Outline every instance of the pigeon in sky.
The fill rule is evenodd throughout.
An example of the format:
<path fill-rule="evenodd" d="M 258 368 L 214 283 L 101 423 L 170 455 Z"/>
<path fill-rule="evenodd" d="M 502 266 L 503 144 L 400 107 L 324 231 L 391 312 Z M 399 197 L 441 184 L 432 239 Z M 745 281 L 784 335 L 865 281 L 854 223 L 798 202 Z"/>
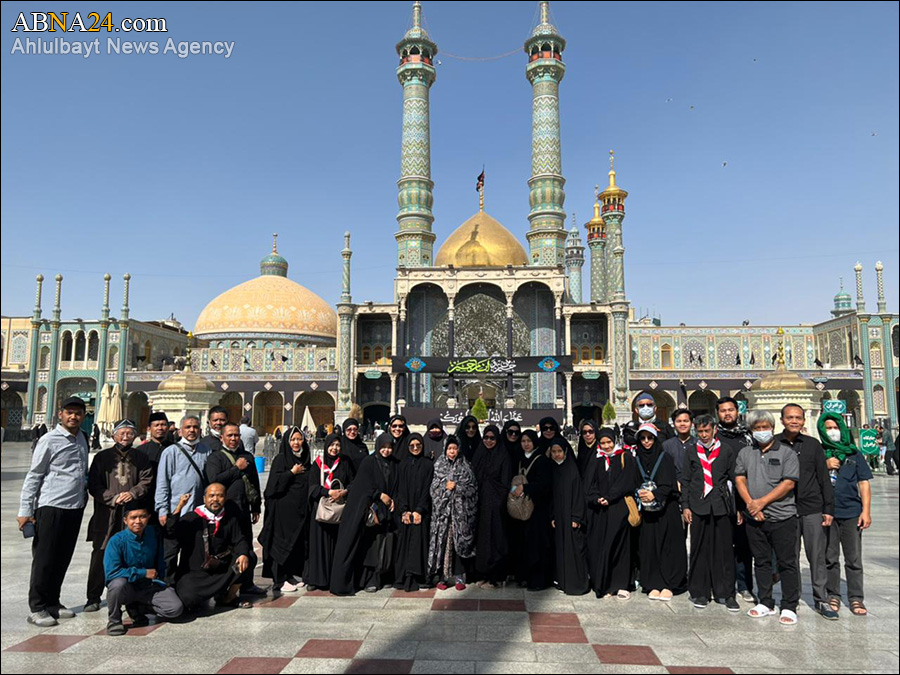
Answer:
<path fill-rule="evenodd" d="M 726 167 L 727 167 L 727 161 L 723 162 L 723 168 Z"/>
<path fill-rule="evenodd" d="M 666 101 L 666 103 L 671 102 L 674 100 L 671 98 L 667 98 Z"/>
<path fill-rule="evenodd" d="M 873 137 L 877 136 L 877 133 L 876 132 L 872 132 L 871 136 Z"/>
<path fill-rule="evenodd" d="M 695 106 L 691 105 L 690 108 L 690 110 L 694 110 L 695 108 Z"/>

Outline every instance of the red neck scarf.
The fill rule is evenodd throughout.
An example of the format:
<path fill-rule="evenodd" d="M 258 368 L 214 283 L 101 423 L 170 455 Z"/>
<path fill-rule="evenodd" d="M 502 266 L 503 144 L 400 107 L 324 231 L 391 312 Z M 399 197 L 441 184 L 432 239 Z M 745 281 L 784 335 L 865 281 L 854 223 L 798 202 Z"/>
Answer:
<path fill-rule="evenodd" d="M 706 497 L 713 489 L 712 470 L 712 462 L 716 460 L 719 454 L 721 446 L 719 439 L 717 437 L 714 443 L 707 453 L 706 448 L 698 441 L 697 448 L 698 457 L 701 464 L 704 476 L 704 484 L 702 497 Z"/>
<path fill-rule="evenodd" d="M 332 489 L 332 486 L 334 478 L 334 473 L 340 462 L 340 457 L 336 457 L 331 467 L 329 467 L 324 463 L 322 455 L 315 460 L 323 476 L 323 487 L 328 490 Z"/>

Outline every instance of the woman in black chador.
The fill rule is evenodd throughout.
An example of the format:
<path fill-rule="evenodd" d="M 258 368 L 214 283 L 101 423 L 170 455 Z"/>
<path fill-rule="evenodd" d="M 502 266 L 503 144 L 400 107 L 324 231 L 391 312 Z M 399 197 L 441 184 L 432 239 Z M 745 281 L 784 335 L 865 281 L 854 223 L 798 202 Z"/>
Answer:
<path fill-rule="evenodd" d="M 514 468 L 518 466 L 522 450 L 521 443 L 522 432 L 520 423 L 513 420 L 508 420 L 503 426 L 501 433 L 501 444 L 510 456 L 511 463 Z"/>
<path fill-rule="evenodd" d="M 568 595 L 583 595 L 589 591 L 589 579 L 585 531 L 587 514 L 586 501 L 578 468 L 572 451 L 558 441 L 553 441 L 550 446 L 551 459 L 554 463 L 552 484 L 553 490 L 552 508 L 555 551 L 555 575 L 557 587 Z"/>
<path fill-rule="evenodd" d="M 614 431 L 602 428 L 599 433 L 598 450 L 594 459 L 588 463 L 583 482 L 587 498 L 588 514 L 588 559 L 592 586 L 597 596 L 616 595 L 622 600 L 630 597 L 631 574 L 630 545 L 631 527 L 628 522 L 628 507 L 624 500 L 626 496 L 632 496 L 640 483 L 633 456 L 615 444 Z"/>
<path fill-rule="evenodd" d="M 455 435 L 458 437 L 460 444 L 459 448 L 464 457 L 471 463 L 473 463 L 476 452 L 481 443 L 481 437 L 478 420 L 473 416 L 470 415 L 463 418 L 457 427 Z"/>
<path fill-rule="evenodd" d="M 309 503 L 310 451 L 299 427 L 291 427 L 282 438 L 280 453 L 273 460 L 265 492 L 265 518 L 263 528 L 258 540 L 263 549 L 264 567 L 270 570 L 273 581 L 273 592 L 294 592 L 302 585 L 300 581 L 307 557 L 308 537 Z"/>
<path fill-rule="evenodd" d="M 506 582 L 508 545 L 506 534 L 506 504 L 513 472 L 509 456 L 499 443 L 500 430 L 494 425 L 488 425 L 484 430 L 482 441 L 475 455 L 474 467 L 479 489 L 479 507 L 476 548 L 476 572 L 480 579 L 479 584 L 491 589 Z"/>
<path fill-rule="evenodd" d="M 664 451 L 658 437 L 659 432 L 653 424 L 643 424 L 637 432 L 637 467 L 642 480 L 638 495 L 642 503 L 642 522 L 639 529 L 640 582 L 642 591 L 653 600 L 670 601 L 674 594 L 683 592 L 686 587 L 687 563 L 684 528 L 682 521 L 674 461 L 670 455 Z"/>
<path fill-rule="evenodd" d="M 444 447 L 448 436 L 443 427 L 442 421 L 438 418 L 434 418 L 428 422 L 427 429 L 427 433 L 424 437 L 424 457 L 434 462 L 444 454 Z"/>
<path fill-rule="evenodd" d="M 308 482 L 308 503 L 310 511 L 309 524 L 309 554 L 304 580 L 310 590 L 329 587 L 334 556 L 338 537 L 339 525 L 319 522 L 315 519 L 319 502 L 322 497 L 346 500 L 354 474 L 350 462 L 341 453 L 341 439 L 335 433 L 326 437 L 324 453 L 311 466 Z"/>
<path fill-rule="evenodd" d="M 549 587 L 553 580 L 553 534 L 551 525 L 553 468 L 553 462 L 538 449 L 538 434 L 530 429 L 524 431 L 521 439 L 519 459 L 514 463 L 515 474 L 525 475 L 526 484 L 515 489 L 515 496 L 523 494 L 531 499 L 534 509 L 530 519 L 523 521 L 509 518 L 510 553 L 513 571 L 518 585 L 532 591 L 537 591 Z"/>
<path fill-rule="evenodd" d="M 592 459 L 596 459 L 598 440 L 598 428 L 595 422 L 591 420 L 584 420 L 580 426 L 579 433 L 577 463 L 579 471 L 583 477 Z"/>
<path fill-rule="evenodd" d="M 395 587 L 410 592 L 431 586 L 426 583 L 428 568 L 428 552 L 431 516 L 431 506 L 430 489 L 434 471 L 433 461 L 425 456 L 423 436 L 413 432 L 409 437 L 407 457 L 399 464 L 399 478 L 394 516 L 398 532 L 395 572 Z"/>
<path fill-rule="evenodd" d="M 349 417 L 342 426 L 343 432 L 341 439 L 342 454 L 346 457 L 355 473 L 357 473 L 362 462 L 369 455 L 368 448 L 362 438 L 362 433 L 358 420 Z"/>
<path fill-rule="evenodd" d="M 405 417 L 401 415 L 395 415 L 390 418 L 386 434 L 392 439 L 392 452 L 394 459 L 398 462 L 405 458 L 407 451 L 408 442 L 410 431 Z"/>
<path fill-rule="evenodd" d="M 377 438 L 375 452 L 362 462 L 341 520 L 331 577 L 330 590 L 334 595 L 353 595 L 359 587 L 371 593 L 379 590 L 392 574 L 395 533 L 393 517 L 398 477 L 398 461 L 393 457 L 394 439 L 390 433 L 384 433 Z"/>

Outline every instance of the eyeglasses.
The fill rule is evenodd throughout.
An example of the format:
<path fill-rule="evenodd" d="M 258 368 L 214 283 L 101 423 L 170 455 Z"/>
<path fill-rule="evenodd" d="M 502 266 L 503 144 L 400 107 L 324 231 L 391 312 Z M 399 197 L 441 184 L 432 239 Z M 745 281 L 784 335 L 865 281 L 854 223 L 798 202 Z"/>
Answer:
<path fill-rule="evenodd" d="M 390 429 L 403 429 L 405 425 L 401 424 L 394 424 L 396 425 L 391 425 Z"/>

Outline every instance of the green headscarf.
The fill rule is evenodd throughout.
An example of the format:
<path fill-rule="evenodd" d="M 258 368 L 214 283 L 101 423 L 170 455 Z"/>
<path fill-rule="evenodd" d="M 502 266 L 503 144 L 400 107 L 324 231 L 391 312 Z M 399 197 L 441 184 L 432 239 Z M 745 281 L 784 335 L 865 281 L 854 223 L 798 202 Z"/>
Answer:
<path fill-rule="evenodd" d="M 850 431 L 841 415 L 833 412 L 825 412 L 820 415 L 818 419 L 817 426 L 820 440 L 825 450 L 826 458 L 836 458 L 842 462 L 849 456 L 859 452 L 853 441 Z M 825 424 L 826 420 L 834 420 L 837 424 L 841 433 L 841 440 L 836 442 L 830 439 L 826 431 Z"/>

